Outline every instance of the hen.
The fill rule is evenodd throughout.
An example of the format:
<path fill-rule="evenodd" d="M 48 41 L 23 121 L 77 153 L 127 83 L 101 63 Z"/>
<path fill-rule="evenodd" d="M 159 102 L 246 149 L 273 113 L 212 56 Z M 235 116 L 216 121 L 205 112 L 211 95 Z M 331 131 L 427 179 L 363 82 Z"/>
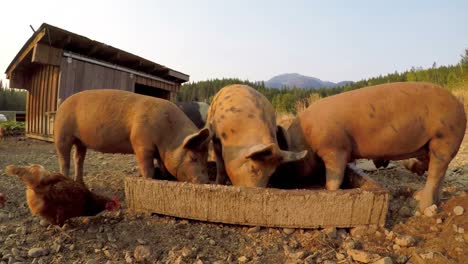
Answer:
<path fill-rule="evenodd" d="M 34 164 L 30 166 L 20 166 L 10 165 L 6 167 L 5 172 L 11 176 L 16 175 L 23 181 L 27 188 L 26 193 L 27 202 L 30 210 L 33 215 L 39 215 L 48 221 L 53 224 L 62 226 L 67 219 L 80 216 L 93 216 L 105 210 L 111 211 L 117 209 L 119 205 L 116 196 L 111 199 L 91 192 L 83 185 L 59 173 L 51 173 L 42 166 Z"/>

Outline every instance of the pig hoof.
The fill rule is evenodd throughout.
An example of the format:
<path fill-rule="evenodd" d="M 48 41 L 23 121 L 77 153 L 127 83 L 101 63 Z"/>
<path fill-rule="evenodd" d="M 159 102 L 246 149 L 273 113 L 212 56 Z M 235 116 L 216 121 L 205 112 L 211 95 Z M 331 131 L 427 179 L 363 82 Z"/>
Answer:
<path fill-rule="evenodd" d="M 413 197 L 417 200 L 419 201 L 419 210 L 422 212 L 428 207 L 435 203 L 435 202 L 431 194 L 426 194 L 423 189 L 415 193 Z"/>
<path fill-rule="evenodd" d="M 330 191 L 334 191 L 339 189 L 341 184 L 342 183 L 339 183 L 334 181 L 332 182 L 327 182 L 326 185 L 326 189 Z"/>

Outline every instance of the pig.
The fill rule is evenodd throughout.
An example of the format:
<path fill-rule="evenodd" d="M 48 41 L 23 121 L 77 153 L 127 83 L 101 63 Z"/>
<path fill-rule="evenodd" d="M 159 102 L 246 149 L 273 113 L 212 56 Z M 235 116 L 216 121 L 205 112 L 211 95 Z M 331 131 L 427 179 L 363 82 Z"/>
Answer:
<path fill-rule="evenodd" d="M 207 146 L 211 138 L 209 128 L 198 129 L 188 117 L 174 104 L 166 100 L 119 90 L 100 89 L 82 91 L 71 96 L 64 101 L 57 110 L 54 129 L 54 136 L 55 146 L 59 159 L 61 173 L 68 177 L 70 166 L 70 152 L 73 145 L 77 148 L 74 156 L 75 168 L 75 180 L 83 184 L 83 165 L 87 148 L 106 153 L 112 153 L 135 154 L 140 174 L 147 178 L 152 178 L 155 171 L 153 159 L 157 159 L 163 174 L 171 173 L 177 180 L 195 183 L 206 183 L 208 179 L 206 162 Z"/>
<path fill-rule="evenodd" d="M 385 84 L 358 89 L 322 99 L 312 104 L 293 121 L 286 134 L 289 150 L 308 149 L 310 153 L 304 160 L 291 165 L 297 177 L 307 177 L 317 170 L 325 168 L 327 190 L 338 190 L 343 180 L 346 164 L 355 159 L 364 158 L 378 160 L 399 160 L 428 155 L 429 159 L 427 180 L 425 186 L 414 194 L 422 210 L 438 201 L 441 184 L 449 163 L 456 154 L 463 139 L 466 127 L 466 115 L 462 104 L 447 90 L 434 84 L 421 82 L 402 82 Z"/>
<path fill-rule="evenodd" d="M 387 168 L 387 167 L 389 164 L 389 160 L 372 160 L 373 163 L 377 169 L 382 168 Z"/>
<path fill-rule="evenodd" d="M 270 177 L 280 164 L 299 160 L 305 157 L 307 151 L 294 152 L 281 150 L 278 146 L 277 137 L 278 128 L 276 124 L 275 113 L 272 105 L 261 93 L 246 85 L 230 85 L 221 89 L 214 97 L 208 112 L 207 125 L 213 133 L 213 142 L 216 159 L 217 171 L 216 183 L 224 184 L 228 176 L 233 185 L 251 187 L 266 187 Z"/>
<path fill-rule="evenodd" d="M 207 103 L 203 102 L 177 102 L 175 103 L 199 129 L 203 128 L 205 126 L 207 114 L 209 106 Z"/>

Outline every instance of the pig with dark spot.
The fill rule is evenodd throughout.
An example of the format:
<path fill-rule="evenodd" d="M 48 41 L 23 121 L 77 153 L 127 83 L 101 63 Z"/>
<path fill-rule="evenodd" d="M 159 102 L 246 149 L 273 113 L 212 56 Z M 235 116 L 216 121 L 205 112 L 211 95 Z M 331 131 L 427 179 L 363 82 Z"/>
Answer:
<path fill-rule="evenodd" d="M 199 129 L 203 128 L 205 125 L 209 106 L 207 103 L 201 102 L 197 102 L 193 101 L 195 102 L 177 102 L 175 103 Z"/>
<path fill-rule="evenodd" d="M 217 166 L 217 174 L 216 183 L 224 184 L 228 176 L 234 186 L 266 187 L 270 177 L 280 164 L 299 160 L 305 157 L 307 151 L 292 152 L 280 150 L 277 140 L 277 133 L 278 129 L 276 123 L 275 112 L 271 104 L 264 96 L 254 89 L 245 85 L 230 85 L 221 89 L 215 96 L 208 112 L 207 124 L 213 133 L 213 141 Z"/>
<path fill-rule="evenodd" d="M 428 176 L 425 186 L 414 195 L 420 202 L 421 211 L 438 201 L 441 184 L 449 164 L 457 152 L 464 136 L 466 127 L 466 115 L 462 104 L 447 90 L 434 84 L 417 82 L 383 84 L 351 91 L 322 99 L 312 104 L 303 112 L 299 114 L 287 131 L 289 150 L 308 149 L 310 153 L 304 162 L 293 164 L 296 168 L 295 173 L 304 177 L 312 175 L 321 165 L 326 167 L 326 189 L 337 190 L 343 181 L 344 171 L 347 163 L 355 159 L 363 158 L 379 160 L 399 160 L 428 155 Z"/>
<path fill-rule="evenodd" d="M 89 90 L 77 93 L 66 99 L 60 106 L 56 114 L 54 133 L 55 146 L 59 159 L 61 173 L 68 177 L 70 168 L 70 153 L 72 146 L 76 147 L 74 158 L 75 164 L 75 180 L 83 184 L 83 165 L 87 148 L 106 153 L 112 153 L 135 154 L 141 176 L 152 178 L 155 170 L 153 161 L 156 158 L 164 175 L 169 173 L 179 180 L 197 183 L 204 183 L 208 182 L 207 166 L 206 161 L 208 143 L 211 138 L 209 128 L 198 129 L 188 117 L 175 105 L 169 101 L 153 97 L 141 95 L 125 91 L 103 89 L 101 90 Z"/>

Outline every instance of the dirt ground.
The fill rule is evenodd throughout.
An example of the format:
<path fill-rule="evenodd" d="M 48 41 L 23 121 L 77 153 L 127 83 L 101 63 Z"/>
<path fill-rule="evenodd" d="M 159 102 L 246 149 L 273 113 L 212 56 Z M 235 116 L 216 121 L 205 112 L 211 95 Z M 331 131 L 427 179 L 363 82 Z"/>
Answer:
<path fill-rule="evenodd" d="M 62 230 L 51 226 L 30 214 L 25 201 L 25 188 L 17 178 L 7 176 L 2 172 L 7 164 L 41 164 L 50 170 L 58 171 L 58 162 L 52 144 L 39 141 L 10 138 L 0 142 L 0 193 L 4 193 L 8 199 L 5 207 L 0 210 L 0 263 L 132 263 L 147 256 L 147 263 L 349 263 L 373 262 L 380 259 L 380 263 L 468 263 L 468 139 L 466 138 L 457 156 L 452 162 L 445 178 L 442 199 L 435 216 L 429 217 L 414 212 L 416 204 L 412 197 L 413 192 L 423 186 L 426 176 L 418 176 L 407 171 L 397 162 L 392 162 L 390 168 L 377 170 L 367 161 L 358 161 L 359 166 L 378 182 L 391 191 L 391 201 L 385 227 L 365 227 L 350 229 L 327 229 L 297 230 L 270 228 L 260 228 L 206 223 L 156 215 L 133 214 L 125 209 L 123 180 L 126 175 L 136 174 L 136 163 L 133 155 L 104 154 L 89 151 L 85 163 L 85 182 L 95 191 L 109 195 L 117 195 L 122 204 L 122 209 L 116 212 L 107 212 L 91 218 L 78 218 L 68 221 Z M 452 209 L 456 206 L 462 206 L 465 211 L 462 215 L 455 215 Z"/>

